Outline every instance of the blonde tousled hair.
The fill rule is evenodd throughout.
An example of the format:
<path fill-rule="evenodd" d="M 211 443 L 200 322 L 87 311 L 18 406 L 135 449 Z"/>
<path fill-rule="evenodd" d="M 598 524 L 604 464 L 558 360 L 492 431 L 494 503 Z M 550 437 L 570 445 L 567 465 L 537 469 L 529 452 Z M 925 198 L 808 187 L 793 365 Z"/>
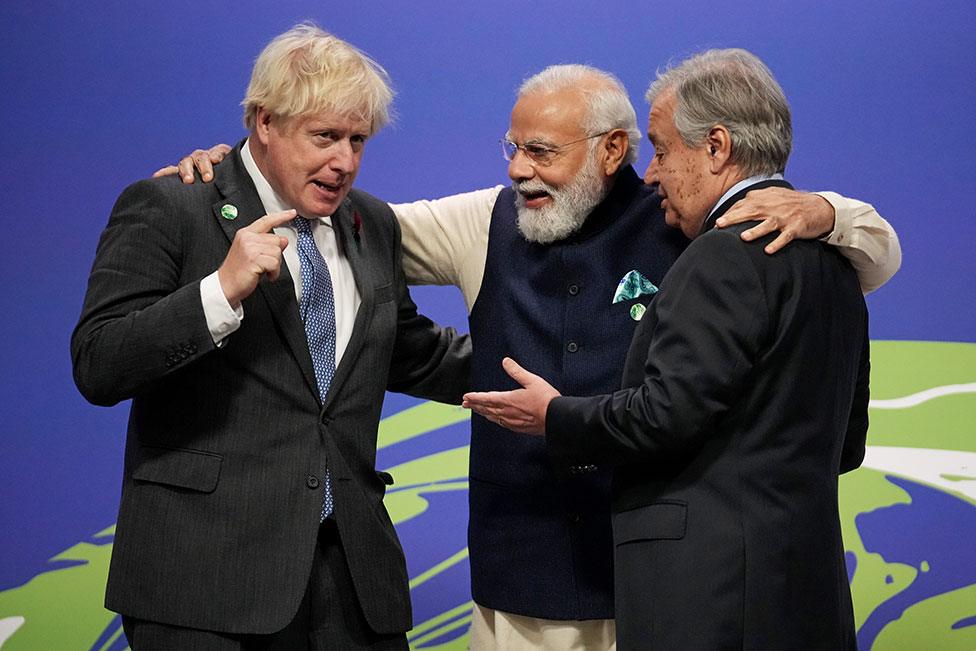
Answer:
<path fill-rule="evenodd" d="M 390 106 L 393 96 L 388 74 L 381 66 L 352 45 L 328 33 L 311 23 L 303 23 L 274 38 L 257 57 L 244 101 L 244 125 L 249 130 L 255 129 L 257 109 L 262 107 L 274 115 L 289 118 L 325 111 L 364 120 L 371 124 L 371 136 L 391 121 Z"/>

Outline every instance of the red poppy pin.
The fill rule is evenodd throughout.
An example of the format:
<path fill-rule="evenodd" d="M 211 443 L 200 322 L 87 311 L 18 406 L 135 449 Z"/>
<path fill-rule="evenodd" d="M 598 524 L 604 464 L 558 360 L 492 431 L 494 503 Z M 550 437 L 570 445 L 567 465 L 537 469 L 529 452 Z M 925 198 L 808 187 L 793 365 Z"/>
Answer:
<path fill-rule="evenodd" d="M 358 245 L 360 241 L 360 237 L 362 228 L 362 219 L 358 211 L 354 211 L 353 216 L 354 238 Z"/>

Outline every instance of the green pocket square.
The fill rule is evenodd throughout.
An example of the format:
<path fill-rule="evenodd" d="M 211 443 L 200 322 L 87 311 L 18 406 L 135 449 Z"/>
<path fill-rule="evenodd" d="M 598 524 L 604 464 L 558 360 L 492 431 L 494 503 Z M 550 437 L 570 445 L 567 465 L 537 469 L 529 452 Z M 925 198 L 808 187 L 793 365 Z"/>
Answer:
<path fill-rule="evenodd" d="M 652 295 L 660 290 L 637 270 L 632 270 L 623 276 L 619 282 L 614 295 L 612 303 L 616 303 L 624 301 L 631 300 L 643 295 Z"/>

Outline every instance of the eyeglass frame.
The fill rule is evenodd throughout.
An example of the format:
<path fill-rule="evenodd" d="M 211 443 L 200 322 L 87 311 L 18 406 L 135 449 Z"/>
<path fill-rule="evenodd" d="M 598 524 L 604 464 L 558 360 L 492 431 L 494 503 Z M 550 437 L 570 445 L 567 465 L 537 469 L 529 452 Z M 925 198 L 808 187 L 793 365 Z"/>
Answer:
<path fill-rule="evenodd" d="M 503 156 L 505 160 L 511 162 L 516 156 L 518 151 L 522 151 L 525 155 L 533 164 L 545 167 L 551 165 L 554 158 L 561 154 L 566 147 L 611 133 L 615 129 L 610 129 L 603 132 L 587 136 L 582 138 L 558 145 L 550 146 L 528 142 L 530 143 L 519 144 L 507 138 L 500 139 L 499 142 L 502 148 Z M 540 160 L 536 157 L 543 154 L 534 154 L 527 149 L 527 147 L 537 147 L 545 151 L 543 153 L 549 157 L 545 160 Z M 510 152 L 509 146 L 514 147 L 514 151 Z"/>

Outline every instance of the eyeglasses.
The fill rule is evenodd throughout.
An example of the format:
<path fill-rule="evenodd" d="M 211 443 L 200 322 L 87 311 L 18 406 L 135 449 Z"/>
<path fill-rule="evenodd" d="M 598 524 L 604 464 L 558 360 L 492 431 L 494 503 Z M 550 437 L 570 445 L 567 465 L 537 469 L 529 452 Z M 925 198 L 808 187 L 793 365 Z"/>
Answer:
<path fill-rule="evenodd" d="M 523 144 L 519 144 L 507 139 L 500 140 L 503 155 L 506 161 L 512 161 L 520 149 L 532 162 L 541 166 L 548 166 L 568 146 L 605 135 L 611 131 L 603 132 L 585 137 L 559 145 L 551 146 L 539 143 L 531 142 Z"/>

